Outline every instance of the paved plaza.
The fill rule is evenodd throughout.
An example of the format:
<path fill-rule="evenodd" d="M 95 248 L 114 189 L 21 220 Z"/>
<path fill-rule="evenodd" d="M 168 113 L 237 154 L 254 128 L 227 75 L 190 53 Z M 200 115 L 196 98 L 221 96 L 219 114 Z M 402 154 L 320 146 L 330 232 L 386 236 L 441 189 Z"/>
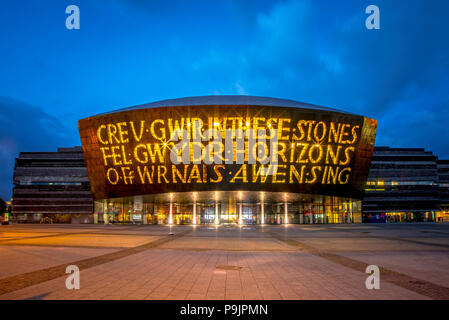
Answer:
<path fill-rule="evenodd" d="M 0 299 L 234 299 L 449 299 L 449 224 L 391 224 L 255 226 L 173 226 L 170 234 L 170 227 L 158 225 L 18 225 L 0 226 Z M 367 265 L 377 265 L 380 269 L 380 290 L 368 290 L 364 284 L 368 276 L 365 272 Z M 80 270 L 80 290 L 66 289 L 67 265 L 77 265 Z"/>

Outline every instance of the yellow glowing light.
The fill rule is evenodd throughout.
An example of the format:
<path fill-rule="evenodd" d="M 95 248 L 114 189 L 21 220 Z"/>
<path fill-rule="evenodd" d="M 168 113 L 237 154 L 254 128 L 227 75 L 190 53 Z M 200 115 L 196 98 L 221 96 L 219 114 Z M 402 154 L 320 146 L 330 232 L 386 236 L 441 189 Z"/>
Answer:
<path fill-rule="evenodd" d="M 246 122 L 246 126 L 250 126 L 250 122 Z"/>
<path fill-rule="evenodd" d="M 218 122 L 214 122 L 214 126 L 218 127 L 220 124 Z"/>
<path fill-rule="evenodd" d="M 189 123 L 187 123 L 187 126 L 190 127 L 192 125 Z"/>

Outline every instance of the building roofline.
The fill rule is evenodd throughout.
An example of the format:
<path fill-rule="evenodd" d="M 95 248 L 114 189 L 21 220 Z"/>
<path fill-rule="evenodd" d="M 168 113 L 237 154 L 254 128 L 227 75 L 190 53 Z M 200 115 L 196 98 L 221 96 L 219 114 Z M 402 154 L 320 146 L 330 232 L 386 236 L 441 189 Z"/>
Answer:
<path fill-rule="evenodd" d="M 208 96 L 196 96 L 161 100 L 149 103 L 123 108 L 116 110 L 99 114 L 96 116 L 141 109 L 164 107 L 189 106 L 230 106 L 234 105 L 257 106 L 288 107 L 333 112 L 355 115 L 355 114 L 337 109 L 328 107 L 311 104 L 288 99 L 275 98 L 259 96 L 237 95 L 210 95 Z"/>

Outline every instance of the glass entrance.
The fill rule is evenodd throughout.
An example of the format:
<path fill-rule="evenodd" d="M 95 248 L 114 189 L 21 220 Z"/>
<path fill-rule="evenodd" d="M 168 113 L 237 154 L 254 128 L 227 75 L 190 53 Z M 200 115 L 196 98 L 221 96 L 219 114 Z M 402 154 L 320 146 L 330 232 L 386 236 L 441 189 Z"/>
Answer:
<path fill-rule="evenodd" d="M 176 224 L 190 224 L 192 223 L 193 211 L 193 205 L 185 204 L 174 204 L 173 207 L 173 223 Z"/>
<path fill-rule="evenodd" d="M 215 222 L 215 204 L 201 204 L 203 205 L 199 206 L 200 210 L 201 224 L 214 224 Z"/>
<path fill-rule="evenodd" d="M 244 204 L 242 209 L 243 213 L 243 217 L 242 218 L 243 224 L 247 224 L 248 225 L 253 224 L 257 224 L 257 205 L 246 205 Z"/>
<path fill-rule="evenodd" d="M 227 202 L 223 202 L 221 206 L 222 209 L 221 214 L 221 223 L 226 224 L 237 224 L 238 222 L 238 217 L 236 204 L 235 200 L 230 198 Z"/>

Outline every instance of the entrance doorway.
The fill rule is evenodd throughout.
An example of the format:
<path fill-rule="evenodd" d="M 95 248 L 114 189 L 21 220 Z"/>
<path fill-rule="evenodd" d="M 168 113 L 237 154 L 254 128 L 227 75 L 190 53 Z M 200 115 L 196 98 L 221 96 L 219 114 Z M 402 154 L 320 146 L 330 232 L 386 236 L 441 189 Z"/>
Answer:
<path fill-rule="evenodd" d="M 243 215 L 242 220 L 243 224 L 249 225 L 256 224 L 257 224 L 257 205 L 243 205 L 242 212 L 243 210 Z"/>
<path fill-rule="evenodd" d="M 214 224 L 215 222 L 215 204 L 203 204 L 200 206 L 200 210 L 201 224 Z"/>

